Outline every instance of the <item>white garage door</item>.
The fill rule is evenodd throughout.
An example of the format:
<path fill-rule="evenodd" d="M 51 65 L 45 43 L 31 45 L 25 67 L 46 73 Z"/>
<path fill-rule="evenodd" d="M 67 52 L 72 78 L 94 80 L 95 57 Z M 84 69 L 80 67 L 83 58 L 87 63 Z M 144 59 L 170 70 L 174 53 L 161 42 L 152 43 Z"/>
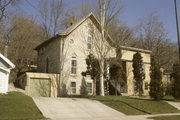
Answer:
<path fill-rule="evenodd" d="M 7 73 L 4 72 L 0 70 L 0 93 L 6 93 L 8 89 L 8 77 Z"/>

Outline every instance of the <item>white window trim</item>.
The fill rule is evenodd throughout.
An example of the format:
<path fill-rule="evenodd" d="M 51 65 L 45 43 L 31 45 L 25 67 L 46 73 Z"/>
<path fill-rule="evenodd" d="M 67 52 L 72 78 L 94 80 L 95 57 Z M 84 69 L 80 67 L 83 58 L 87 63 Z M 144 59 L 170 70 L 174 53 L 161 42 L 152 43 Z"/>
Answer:
<path fill-rule="evenodd" d="M 77 56 L 73 56 L 71 57 L 70 66 L 70 74 L 73 75 L 77 75 Z M 72 66 L 73 68 L 72 64 L 72 60 L 76 60 L 76 73 L 72 73 Z"/>
<path fill-rule="evenodd" d="M 93 93 L 93 83 L 91 82 L 87 82 L 87 84 L 90 83 L 91 85 L 91 93 L 89 93 L 89 92 L 88 90 L 88 94 L 91 94 Z"/>
<path fill-rule="evenodd" d="M 76 81 L 71 81 L 70 85 L 71 87 L 71 93 L 74 94 L 78 93 L 77 92 L 77 83 Z M 72 82 L 74 82 L 76 86 L 74 87 L 72 87 Z M 75 93 L 73 93 L 73 89 L 75 89 L 76 90 Z"/>
<path fill-rule="evenodd" d="M 88 35 L 87 38 L 87 50 L 91 50 L 93 49 L 93 39 L 91 35 Z M 89 49 L 88 45 L 90 44 L 91 46 L 91 48 Z M 91 39 L 90 43 L 88 39 L 90 37 Z"/>

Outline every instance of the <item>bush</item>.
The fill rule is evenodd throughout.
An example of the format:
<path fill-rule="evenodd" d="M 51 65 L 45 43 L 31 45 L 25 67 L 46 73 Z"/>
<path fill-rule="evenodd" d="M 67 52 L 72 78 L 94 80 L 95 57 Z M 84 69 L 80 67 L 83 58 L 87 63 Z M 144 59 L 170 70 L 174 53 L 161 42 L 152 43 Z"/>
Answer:
<path fill-rule="evenodd" d="M 172 87 L 172 94 L 174 98 L 179 99 L 180 99 L 180 63 L 176 63 L 178 64 L 174 64 L 173 69 L 173 76 L 172 76 L 174 81 Z"/>
<path fill-rule="evenodd" d="M 80 94 L 83 95 L 88 95 L 87 85 L 85 79 L 83 78 L 81 83 Z"/>

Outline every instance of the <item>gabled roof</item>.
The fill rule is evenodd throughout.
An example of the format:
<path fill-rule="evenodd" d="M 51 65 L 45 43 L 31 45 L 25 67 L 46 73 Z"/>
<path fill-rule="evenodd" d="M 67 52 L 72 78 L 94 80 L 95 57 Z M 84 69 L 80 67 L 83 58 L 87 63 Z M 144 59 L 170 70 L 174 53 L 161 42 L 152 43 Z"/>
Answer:
<path fill-rule="evenodd" d="M 57 38 L 63 38 L 67 36 L 71 33 L 86 20 L 89 18 L 92 20 L 99 30 L 100 28 L 100 23 L 96 17 L 93 13 L 91 13 L 89 14 L 82 19 L 78 22 L 72 25 L 64 31 L 60 33 L 45 41 L 36 47 L 35 50 L 38 50 L 45 45 L 46 45 L 51 42 Z M 120 47 L 123 49 L 134 51 L 141 52 L 150 53 L 153 51 L 141 49 L 132 47 L 122 46 Z M 105 34 L 107 37 L 108 38 L 111 40 L 112 40 L 111 36 L 105 31 Z"/>
<path fill-rule="evenodd" d="M 100 23 L 99 22 L 93 13 L 91 13 L 89 14 L 82 19 L 78 22 L 72 25 L 64 31 L 47 40 L 42 43 L 35 48 L 35 50 L 38 50 L 43 46 L 53 41 L 54 40 L 56 39 L 54 38 L 66 37 L 67 36 L 72 32 L 86 20 L 89 18 L 96 24 L 94 25 L 98 25 L 97 26 L 100 30 Z M 111 38 L 107 32 L 106 35 L 107 35 L 110 40 Z"/>
<path fill-rule="evenodd" d="M 10 69 L 15 68 L 15 65 L 7 58 L 0 53 L 0 58 L 6 62 L 10 67 Z"/>
<path fill-rule="evenodd" d="M 100 25 L 100 24 L 96 17 L 93 13 L 91 13 L 89 14 L 82 19 L 78 22 L 72 25 L 64 31 L 61 33 L 58 34 L 62 36 L 68 35 L 73 31 L 86 20 L 89 18 L 93 21 L 98 25 Z"/>

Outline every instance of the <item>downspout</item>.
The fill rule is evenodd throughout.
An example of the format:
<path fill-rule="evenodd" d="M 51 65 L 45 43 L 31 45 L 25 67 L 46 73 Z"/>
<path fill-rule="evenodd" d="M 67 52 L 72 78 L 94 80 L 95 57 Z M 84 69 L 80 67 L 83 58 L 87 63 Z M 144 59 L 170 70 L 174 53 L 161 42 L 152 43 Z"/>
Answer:
<path fill-rule="evenodd" d="M 63 62 L 62 64 L 63 59 L 64 45 L 64 38 L 61 38 L 60 40 L 60 44 L 59 53 L 60 51 L 59 58 L 59 83 L 58 87 L 59 85 L 58 92 L 59 92 L 58 95 L 61 96 L 61 91 L 62 93 L 61 89 L 63 80 Z"/>

